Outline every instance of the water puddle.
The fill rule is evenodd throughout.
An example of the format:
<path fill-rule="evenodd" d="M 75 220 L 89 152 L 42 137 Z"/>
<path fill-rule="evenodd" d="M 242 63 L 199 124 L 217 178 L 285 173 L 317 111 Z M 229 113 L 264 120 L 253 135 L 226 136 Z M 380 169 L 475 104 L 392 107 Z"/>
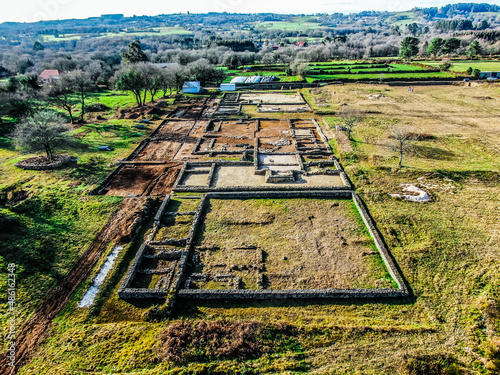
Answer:
<path fill-rule="evenodd" d="M 84 308 L 92 306 L 95 298 L 101 286 L 109 272 L 112 268 L 115 261 L 120 251 L 124 248 L 120 246 L 116 246 L 111 253 L 95 278 L 92 285 L 89 289 L 85 294 L 82 299 L 78 305 L 78 308 Z"/>

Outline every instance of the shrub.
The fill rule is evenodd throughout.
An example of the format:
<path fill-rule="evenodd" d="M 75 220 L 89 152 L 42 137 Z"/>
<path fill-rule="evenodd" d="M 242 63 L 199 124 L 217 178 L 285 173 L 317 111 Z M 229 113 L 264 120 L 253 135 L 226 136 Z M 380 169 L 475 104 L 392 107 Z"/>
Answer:
<path fill-rule="evenodd" d="M 220 320 L 210 321 L 201 320 L 195 323 L 184 321 L 177 322 L 169 326 L 163 334 L 159 336 L 160 345 L 158 349 L 158 356 L 160 360 L 181 363 L 197 361 L 210 361 L 224 359 L 251 359 L 260 357 L 263 353 L 275 352 L 297 346 L 289 336 L 294 333 L 294 327 L 286 323 L 280 323 L 273 325 L 266 325 L 256 322 L 233 322 Z"/>
<path fill-rule="evenodd" d="M 207 360 L 221 358 L 256 358 L 261 354 L 261 350 L 256 338 L 261 328 L 261 324 L 254 322 L 226 322 L 217 320 L 215 321 L 201 321 L 193 325 L 186 321 L 181 321 L 168 327 L 165 333 L 159 337 L 162 343 L 159 355 L 160 359 L 166 361 L 172 361 L 180 363 L 191 360 Z"/>
<path fill-rule="evenodd" d="M 430 355 L 419 355 L 412 357 L 405 357 L 401 372 L 406 375 L 459 375 L 461 372 L 458 366 L 450 356 L 443 354 L 434 354 Z"/>

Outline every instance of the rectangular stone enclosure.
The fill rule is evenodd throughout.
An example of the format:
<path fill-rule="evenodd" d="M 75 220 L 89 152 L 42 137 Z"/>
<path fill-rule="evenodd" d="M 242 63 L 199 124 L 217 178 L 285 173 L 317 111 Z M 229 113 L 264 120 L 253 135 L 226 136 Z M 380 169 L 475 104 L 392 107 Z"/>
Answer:
<path fill-rule="evenodd" d="M 176 294 L 179 298 L 199 299 L 348 298 L 401 298 L 409 295 L 406 285 L 393 259 L 360 198 L 351 191 L 309 191 L 305 192 L 280 192 L 208 193 L 201 197 L 168 196 L 157 215 L 155 225 L 150 236 L 137 255 L 119 291 L 121 298 L 153 298 Z"/>

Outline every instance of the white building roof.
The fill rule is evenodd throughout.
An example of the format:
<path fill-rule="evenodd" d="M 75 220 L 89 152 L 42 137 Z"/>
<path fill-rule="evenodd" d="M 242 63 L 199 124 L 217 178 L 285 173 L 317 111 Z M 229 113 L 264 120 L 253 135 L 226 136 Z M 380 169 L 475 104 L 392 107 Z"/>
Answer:
<path fill-rule="evenodd" d="M 231 83 L 244 83 L 247 79 L 249 77 L 242 76 L 238 76 L 240 77 L 236 77 L 231 80 Z"/>
<path fill-rule="evenodd" d="M 184 83 L 183 87 L 186 88 L 199 88 L 201 87 L 201 83 L 198 81 L 188 81 Z"/>

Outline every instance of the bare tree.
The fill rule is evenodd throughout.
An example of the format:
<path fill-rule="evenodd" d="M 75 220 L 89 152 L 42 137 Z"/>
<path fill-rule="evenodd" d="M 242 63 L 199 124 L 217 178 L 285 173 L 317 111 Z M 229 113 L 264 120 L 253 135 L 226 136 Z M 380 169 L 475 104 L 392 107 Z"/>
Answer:
<path fill-rule="evenodd" d="M 41 111 L 36 113 L 31 117 L 26 118 L 17 125 L 14 133 L 14 137 L 17 147 L 30 152 L 45 151 L 48 159 L 53 161 L 55 158 L 54 150 L 68 144 L 71 138 L 68 133 L 71 129 L 68 125 L 64 124 L 64 119 L 54 112 L 48 111 Z"/>
<path fill-rule="evenodd" d="M 154 98 L 163 86 L 163 80 L 164 76 L 160 68 L 150 63 L 140 63 L 138 65 L 142 76 L 144 80 L 145 88 L 144 98 L 143 103 L 147 102 L 146 101 L 147 92 L 149 92 L 151 96 L 151 102 L 154 102 Z"/>
<path fill-rule="evenodd" d="M 389 149 L 393 151 L 398 153 L 399 159 L 398 169 L 403 168 L 403 160 L 405 155 L 412 149 L 413 143 L 417 138 L 416 134 L 412 132 L 408 126 L 404 125 L 399 125 L 391 128 L 389 137 L 391 141 L 388 145 Z"/>
<path fill-rule="evenodd" d="M 150 63 L 140 62 L 142 63 L 130 64 L 125 66 L 115 74 L 115 86 L 117 90 L 125 91 L 129 91 L 133 93 L 136 99 L 138 106 L 142 106 L 146 104 L 147 94 L 150 93 L 152 102 L 154 102 L 154 98 L 166 85 L 166 73 L 159 68 Z"/>
<path fill-rule="evenodd" d="M 348 108 L 341 110 L 338 114 L 342 120 L 343 124 L 343 129 L 346 133 L 347 137 L 352 141 L 352 134 L 353 128 L 357 126 L 363 119 L 362 113 L 353 108 Z"/>
<path fill-rule="evenodd" d="M 75 108 L 80 101 L 72 87 L 72 84 L 63 76 L 62 78 L 56 81 L 49 86 L 47 88 L 46 94 L 49 102 L 53 103 L 56 106 L 66 111 L 70 118 L 72 124 L 76 123 L 75 122 L 73 112 Z"/>
<path fill-rule="evenodd" d="M 131 91 L 135 97 L 138 106 L 142 106 L 144 104 L 142 97 L 143 91 L 146 92 L 147 88 L 145 80 L 138 67 L 138 64 L 131 64 L 125 66 L 115 74 L 115 86 L 117 90 L 124 91 Z"/>
<path fill-rule="evenodd" d="M 84 122 L 85 106 L 85 101 L 89 94 L 95 87 L 95 85 L 91 78 L 90 74 L 82 70 L 76 70 L 67 74 L 66 78 L 70 86 L 74 92 L 78 95 L 80 103 L 81 108 L 80 119 L 81 122 Z"/>

